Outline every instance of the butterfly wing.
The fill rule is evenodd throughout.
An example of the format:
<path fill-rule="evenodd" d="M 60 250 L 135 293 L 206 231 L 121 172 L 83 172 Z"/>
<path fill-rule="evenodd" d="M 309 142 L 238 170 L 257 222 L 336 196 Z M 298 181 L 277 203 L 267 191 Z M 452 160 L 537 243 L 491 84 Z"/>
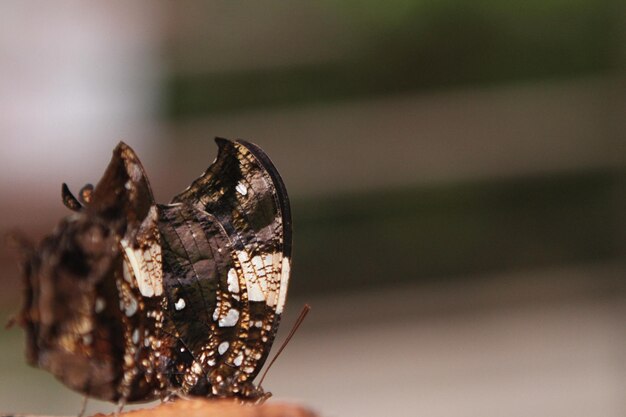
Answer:
<path fill-rule="evenodd" d="M 282 179 L 265 153 L 255 145 L 242 141 L 216 140 L 219 147 L 217 160 L 186 190 L 174 198 L 171 205 L 160 207 L 159 224 L 163 248 L 163 269 L 171 326 L 168 331 L 178 336 L 185 355 L 177 361 L 184 366 L 170 372 L 179 374 L 177 382 L 186 394 L 250 397 L 251 382 L 264 364 L 276 333 L 286 298 L 289 276 L 291 252 L 291 218 L 288 198 Z"/>
<path fill-rule="evenodd" d="M 95 189 L 90 203 L 84 207 L 78 203 L 69 205 L 76 213 L 63 220 L 53 235 L 45 239 L 40 246 L 25 262 L 24 275 L 26 296 L 20 321 L 27 331 L 29 362 L 49 371 L 68 386 L 89 396 L 114 401 L 121 399 L 145 399 L 155 384 L 145 378 L 138 365 L 146 352 L 139 348 L 139 328 L 142 340 L 147 330 L 156 327 L 143 313 L 156 303 L 144 295 L 158 290 L 161 272 L 160 263 L 160 246 L 156 218 L 156 209 L 150 188 L 142 167 L 134 152 L 121 142 L 115 149 L 109 166 Z M 70 191 L 64 186 L 63 195 L 66 202 Z"/>

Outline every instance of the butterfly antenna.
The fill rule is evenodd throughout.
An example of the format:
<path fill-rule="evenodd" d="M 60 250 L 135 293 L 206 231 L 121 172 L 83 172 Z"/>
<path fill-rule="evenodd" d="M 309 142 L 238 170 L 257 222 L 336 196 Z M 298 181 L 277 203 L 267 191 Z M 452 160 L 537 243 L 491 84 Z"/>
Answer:
<path fill-rule="evenodd" d="M 290 332 L 273 358 L 265 370 L 259 382 L 258 386 L 260 387 L 269 370 L 287 345 L 298 329 L 311 309 L 310 304 L 305 304 L 301 311 Z"/>

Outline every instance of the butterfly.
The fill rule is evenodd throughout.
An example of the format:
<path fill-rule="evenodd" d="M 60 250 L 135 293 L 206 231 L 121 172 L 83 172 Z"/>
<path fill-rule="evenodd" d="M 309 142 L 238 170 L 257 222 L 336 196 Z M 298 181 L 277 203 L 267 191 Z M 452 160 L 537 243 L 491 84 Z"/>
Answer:
<path fill-rule="evenodd" d="M 64 183 L 62 189 L 63 203 L 74 212 L 61 221 L 53 233 L 36 246 L 27 248 L 23 263 L 24 303 L 17 322 L 26 330 L 28 363 L 50 372 L 67 386 L 90 397 L 122 403 L 166 399 L 172 396 L 234 397 L 244 401 L 260 401 L 271 395 L 253 382 L 266 360 L 278 328 L 286 299 L 290 273 L 292 231 L 290 205 L 284 183 L 272 162 L 258 146 L 242 140 L 233 141 L 217 138 L 218 156 L 205 172 L 168 204 L 156 204 L 143 167 L 134 151 L 123 142 L 118 145 L 104 174 L 95 187 L 87 186 L 75 197 Z"/>

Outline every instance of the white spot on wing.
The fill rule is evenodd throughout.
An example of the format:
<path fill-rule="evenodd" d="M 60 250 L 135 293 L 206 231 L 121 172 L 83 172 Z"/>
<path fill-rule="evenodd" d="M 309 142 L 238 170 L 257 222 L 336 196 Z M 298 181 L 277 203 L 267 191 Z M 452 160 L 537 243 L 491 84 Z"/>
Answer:
<path fill-rule="evenodd" d="M 130 271 L 130 269 L 129 262 L 124 261 L 123 264 L 122 268 L 123 270 L 123 277 L 125 281 L 131 284 L 133 283 L 132 275 Z"/>
<path fill-rule="evenodd" d="M 221 343 L 220 344 L 218 347 L 218 352 L 221 356 L 222 355 L 228 350 L 229 346 L 229 342 L 225 341 Z"/>
<path fill-rule="evenodd" d="M 234 268 L 231 268 L 228 272 L 227 282 L 228 286 L 228 290 L 232 293 L 239 293 L 239 282 L 237 274 Z"/>
<path fill-rule="evenodd" d="M 258 275 L 259 274 L 265 274 L 263 261 L 261 257 L 257 255 L 253 257 L 251 261 Z"/>
<path fill-rule="evenodd" d="M 221 318 L 218 323 L 219 327 L 230 327 L 234 326 L 237 322 L 239 318 L 239 311 L 235 309 L 230 309 L 225 317 Z"/>
<path fill-rule="evenodd" d="M 96 313 L 99 313 L 103 311 L 106 306 L 106 303 L 104 299 L 100 297 L 97 297 L 95 302 L 95 306 L 94 309 Z"/>
<path fill-rule="evenodd" d="M 236 189 L 240 194 L 244 196 L 247 195 L 247 187 L 241 182 L 239 182 L 236 187 Z"/>
<path fill-rule="evenodd" d="M 175 304 L 175 308 L 178 312 L 179 311 L 185 308 L 186 304 L 185 300 L 181 298 L 179 298 L 177 302 Z"/>
<path fill-rule="evenodd" d="M 286 299 L 287 291 L 290 273 L 290 261 L 288 257 L 284 257 L 282 261 L 281 275 L 281 279 L 278 300 L 276 308 L 276 313 L 281 315 Z"/>
<path fill-rule="evenodd" d="M 236 366 L 240 366 L 242 364 L 243 360 L 243 352 L 240 352 L 236 358 L 234 359 L 233 364 Z"/>
<path fill-rule="evenodd" d="M 243 251 L 237 251 L 236 254 L 241 264 L 246 263 L 249 261 L 249 257 L 247 252 Z"/>
<path fill-rule="evenodd" d="M 194 374 L 198 375 L 202 373 L 202 369 L 201 365 L 197 362 L 194 362 L 191 368 L 191 370 Z"/>
<path fill-rule="evenodd" d="M 263 257 L 263 261 L 264 265 L 273 267 L 273 260 L 276 254 L 274 253 L 266 253 Z"/>
<path fill-rule="evenodd" d="M 236 254 L 241 266 L 243 271 L 247 289 L 249 301 L 264 302 L 267 300 L 258 282 L 258 280 L 253 267 L 252 267 L 248 253 L 245 251 L 237 251 Z"/>
<path fill-rule="evenodd" d="M 161 254 L 160 245 L 156 241 L 148 250 L 133 249 L 125 238 L 120 241 L 125 253 L 125 259 L 129 264 L 134 276 L 137 288 L 144 297 L 160 296 L 163 292 L 163 283 L 161 266 L 159 261 Z M 131 282 L 130 277 L 126 275 L 126 269 L 124 276 L 127 281 Z"/>
<path fill-rule="evenodd" d="M 128 303 L 123 306 L 125 313 L 126 316 L 129 317 L 133 316 L 136 312 L 138 308 L 138 304 L 137 300 L 133 297 L 129 297 Z"/>
<path fill-rule="evenodd" d="M 248 283 L 248 300 L 251 301 L 261 302 L 265 302 L 265 297 L 263 293 L 259 284 L 257 283 Z"/>
<path fill-rule="evenodd" d="M 141 169 L 138 164 L 133 161 L 126 161 L 125 166 L 130 178 L 135 182 L 140 182 L 143 176 L 143 173 Z"/>

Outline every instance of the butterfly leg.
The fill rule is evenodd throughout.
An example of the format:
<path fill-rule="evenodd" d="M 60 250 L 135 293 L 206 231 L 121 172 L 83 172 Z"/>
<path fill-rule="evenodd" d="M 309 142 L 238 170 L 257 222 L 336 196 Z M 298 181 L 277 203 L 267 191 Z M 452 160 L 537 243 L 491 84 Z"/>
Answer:
<path fill-rule="evenodd" d="M 266 401 L 271 397 L 272 397 L 272 393 L 270 392 L 266 392 L 256 400 L 255 404 L 260 405 L 262 404 Z"/>
<path fill-rule="evenodd" d="M 181 390 L 177 389 L 175 390 L 169 390 L 169 392 L 162 398 L 162 402 L 167 402 L 174 401 L 178 399 L 189 400 L 190 398 L 188 395 L 184 394 Z"/>
<path fill-rule="evenodd" d="M 161 395 L 160 400 L 162 404 L 165 403 L 170 402 L 179 397 L 175 391 L 171 391 L 169 392 L 162 392 Z"/>
<path fill-rule="evenodd" d="M 122 411 L 126 404 L 126 399 L 127 398 L 123 397 L 118 401 L 116 412 L 115 410 L 114 417 L 119 417 Z"/>
<path fill-rule="evenodd" d="M 88 395 L 84 395 L 84 396 L 79 414 L 78 413 L 78 417 L 83 417 L 83 414 L 84 416 L 86 410 L 89 397 Z"/>

